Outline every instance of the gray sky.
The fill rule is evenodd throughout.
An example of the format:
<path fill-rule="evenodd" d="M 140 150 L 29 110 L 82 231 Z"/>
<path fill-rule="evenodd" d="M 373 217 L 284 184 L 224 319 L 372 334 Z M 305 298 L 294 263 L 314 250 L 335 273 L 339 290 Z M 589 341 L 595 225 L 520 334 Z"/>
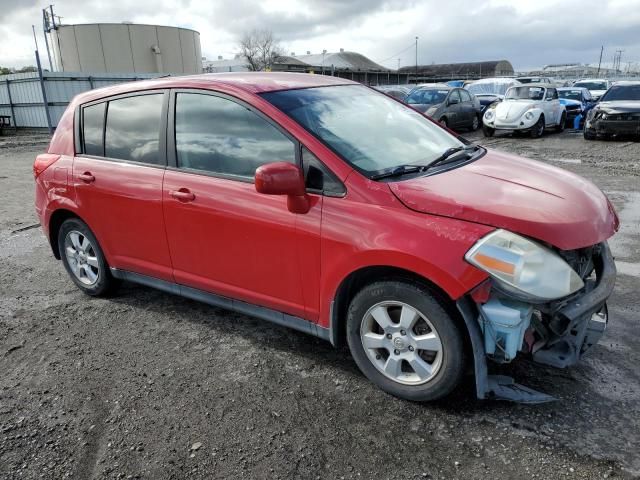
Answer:
<path fill-rule="evenodd" d="M 271 29 L 280 40 L 286 51 L 298 53 L 345 50 L 357 51 L 390 68 L 396 68 L 401 57 L 401 65 L 413 65 L 415 61 L 414 38 L 419 35 L 418 63 L 435 63 L 500 59 L 509 59 L 517 70 L 553 63 L 572 62 L 587 63 L 598 62 L 601 44 L 606 46 L 603 61 L 611 62 L 616 49 L 624 50 L 622 62 L 640 63 L 640 0 L 465 0 L 448 1 L 436 0 L 306 0 L 135 0 L 56 0 L 55 10 L 65 23 L 121 22 L 126 21 L 187 27 L 200 31 L 203 56 L 213 60 L 219 55 L 229 58 L 237 51 L 237 40 L 243 31 L 256 27 Z M 0 65 L 15 67 L 34 64 L 31 24 L 36 24 L 41 51 L 44 47 L 41 30 L 41 8 L 49 4 L 31 0 L 0 0 Z"/>

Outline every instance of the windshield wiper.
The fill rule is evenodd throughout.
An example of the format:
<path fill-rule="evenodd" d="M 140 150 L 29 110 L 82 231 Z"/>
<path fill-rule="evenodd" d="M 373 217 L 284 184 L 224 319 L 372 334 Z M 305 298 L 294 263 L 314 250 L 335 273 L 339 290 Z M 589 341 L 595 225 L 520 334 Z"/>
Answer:
<path fill-rule="evenodd" d="M 374 180 L 393 177 L 413 173 L 421 172 L 427 169 L 430 165 L 423 165 L 407 164 L 395 167 L 389 171 L 373 175 L 370 178 Z"/>
<path fill-rule="evenodd" d="M 428 164 L 423 165 L 411 164 L 400 165 L 388 171 L 373 175 L 370 178 L 374 180 L 399 176 L 407 174 L 423 172 L 428 170 L 434 166 L 449 163 L 458 160 L 457 155 L 459 153 L 464 152 L 467 156 L 467 157 L 480 148 L 478 145 L 471 145 L 463 147 L 453 147 L 448 149 L 433 161 Z"/>
<path fill-rule="evenodd" d="M 480 148 L 478 145 L 470 145 L 462 147 L 455 147 L 447 149 L 446 151 L 430 163 L 428 164 L 427 168 L 430 168 L 455 161 L 458 153 L 465 153 L 467 157 Z"/>

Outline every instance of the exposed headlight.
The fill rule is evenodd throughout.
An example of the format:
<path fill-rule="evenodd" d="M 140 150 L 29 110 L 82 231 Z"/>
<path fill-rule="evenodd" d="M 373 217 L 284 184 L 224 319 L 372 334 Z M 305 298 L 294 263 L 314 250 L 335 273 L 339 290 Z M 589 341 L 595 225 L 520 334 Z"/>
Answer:
<path fill-rule="evenodd" d="M 534 116 L 534 113 L 531 111 L 529 111 L 524 114 L 524 118 L 527 120 L 531 120 Z"/>
<path fill-rule="evenodd" d="M 601 112 L 603 113 L 600 113 L 599 117 L 604 120 L 607 119 L 608 116 L 607 113 Z"/>
<path fill-rule="evenodd" d="M 466 253 L 465 258 L 468 262 L 490 274 L 495 280 L 524 294 L 542 299 L 549 300 L 562 298 L 579 290 L 585 285 L 579 275 L 559 256 L 555 252 L 526 238 L 502 229 L 498 229 L 481 239 Z"/>
<path fill-rule="evenodd" d="M 494 111 L 492 109 L 488 109 L 485 113 L 485 115 L 484 115 L 487 120 L 489 120 L 493 119 L 494 115 Z"/>

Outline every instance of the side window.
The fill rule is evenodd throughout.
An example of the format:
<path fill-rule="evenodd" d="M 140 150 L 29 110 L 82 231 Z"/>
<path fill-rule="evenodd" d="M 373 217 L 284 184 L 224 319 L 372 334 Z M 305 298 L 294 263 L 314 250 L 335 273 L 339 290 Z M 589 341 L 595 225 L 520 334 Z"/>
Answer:
<path fill-rule="evenodd" d="M 158 164 L 160 160 L 159 149 L 159 140 L 162 109 L 164 94 L 147 94 L 113 100 L 108 102 L 105 138 L 105 156 L 113 158 L 153 164 Z"/>
<path fill-rule="evenodd" d="M 93 105 L 82 108 L 82 137 L 83 141 L 82 152 L 88 155 L 104 156 L 103 134 L 104 130 L 104 117 L 106 102 Z"/>
<path fill-rule="evenodd" d="M 450 93 L 449 98 L 449 103 L 460 103 L 460 95 L 458 92 L 458 90 L 454 90 Z"/>
<path fill-rule="evenodd" d="M 471 96 L 467 91 L 463 90 L 459 90 L 459 92 L 461 96 L 463 102 L 471 102 L 472 100 Z"/>
<path fill-rule="evenodd" d="M 302 148 L 302 159 L 306 186 L 308 190 L 314 193 L 321 193 L 326 195 L 343 196 L 346 192 L 345 187 L 319 159 L 303 146 Z"/>
<path fill-rule="evenodd" d="M 232 175 L 253 178 L 258 167 L 264 164 L 277 161 L 296 162 L 294 143 L 276 128 L 265 120 L 244 106 L 227 99 L 210 95 L 193 93 L 178 93 L 176 99 L 175 126 L 175 140 L 178 167 Z"/>

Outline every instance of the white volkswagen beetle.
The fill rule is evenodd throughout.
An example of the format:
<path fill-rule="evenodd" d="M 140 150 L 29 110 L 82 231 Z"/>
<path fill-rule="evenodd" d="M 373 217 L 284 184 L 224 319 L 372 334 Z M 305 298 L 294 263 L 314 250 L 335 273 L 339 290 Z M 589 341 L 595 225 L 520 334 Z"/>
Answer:
<path fill-rule="evenodd" d="M 519 86 L 514 86 L 508 89 L 502 102 L 493 105 L 486 110 L 483 116 L 483 131 L 485 136 L 492 137 L 496 130 L 529 131 L 533 138 L 541 137 L 546 128 L 552 128 L 558 131 L 564 130 L 566 115 L 565 107 L 559 103 L 557 88 L 548 84 L 527 84 Z"/>

